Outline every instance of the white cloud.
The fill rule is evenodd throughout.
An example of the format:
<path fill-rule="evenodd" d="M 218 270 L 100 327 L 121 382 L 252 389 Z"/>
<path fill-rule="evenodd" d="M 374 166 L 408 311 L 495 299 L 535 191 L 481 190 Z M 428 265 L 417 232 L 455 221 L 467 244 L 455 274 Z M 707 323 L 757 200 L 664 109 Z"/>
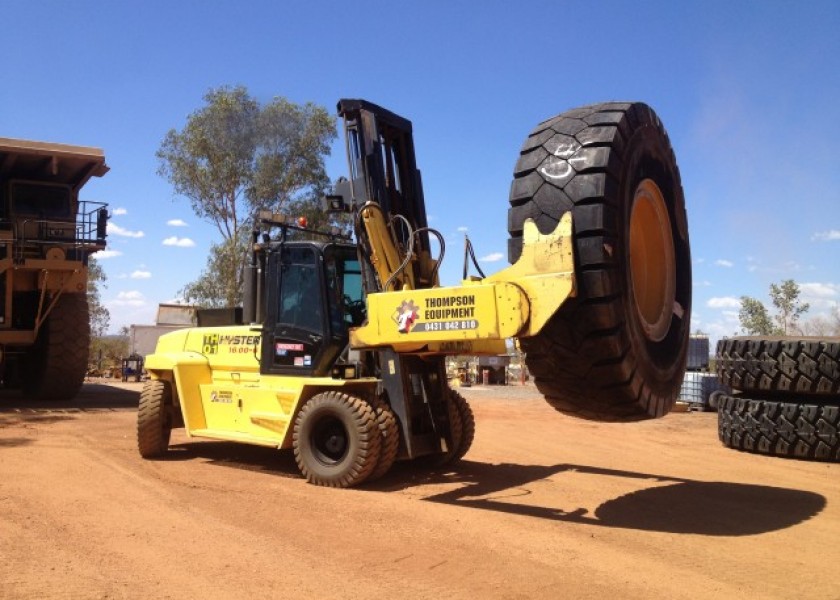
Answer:
<path fill-rule="evenodd" d="M 115 250 L 103 250 L 95 253 L 94 258 L 98 260 L 102 259 L 106 259 L 115 257 L 120 256 L 123 254 L 121 251 Z"/>
<path fill-rule="evenodd" d="M 457 229 L 458 232 L 466 233 L 469 229 L 468 227 L 464 226 L 459 226 Z"/>
<path fill-rule="evenodd" d="M 784 271 L 796 271 L 794 272 L 802 271 L 803 269 L 802 265 L 792 260 L 789 260 L 782 263 L 781 268 Z"/>
<path fill-rule="evenodd" d="M 142 293 L 138 291 L 125 291 L 119 293 L 116 299 L 109 303 L 114 306 L 123 307 L 129 306 L 130 307 L 137 307 L 144 306 L 146 303 L 145 299 Z"/>
<path fill-rule="evenodd" d="M 128 214 L 127 213 L 127 209 L 121 207 L 117 208 L 116 208 L 112 211 L 112 215 L 116 216 L 120 216 Z"/>
<path fill-rule="evenodd" d="M 701 280 L 703 281 L 694 281 L 693 283 L 694 287 L 711 287 L 712 285 L 711 281 L 705 280 Z"/>
<path fill-rule="evenodd" d="M 812 235 L 811 240 L 814 241 L 833 241 L 840 240 L 840 230 L 830 230 L 823 232 L 818 232 Z"/>
<path fill-rule="evenodd" d="M 804 283 L 799 285 L 803 296 L 827 298 L 832 298 L 840 295 L 840 285 L 829 283 Z"/>
<path fill-rule="evenodd" d="M 739 299 L 734 297 L 712 297 L 706 302 L 707 307 L 716 309 L 735 308 L 740 308 L 741 303 Z"/>
<path fill-rule="evenodd" d="M 184 220 L 180 219 L 169 219 L 166 224 L 169 226 L 176 227 L 187 227 L 188 225 Z"/>
<path fill-rule="evenodd" d="M 124 228 L 112 222 L 108 222 L 107 229 L 107 233 L 110 235 L 114 235 L 133 238 L 141 238 L 145 236 L 144 232 L 140 231 L 131 231 Z"/>
<path fill-rule="evenodd" d="M 501 253 L 497 252 L 496 253 L 492 253 L 480 258 L 480 262 L 496 262 L 502 259 L 505 256 Z"/>
<path fill-rule="evenodd" d="M 186 248 L 195 246 L 195 242 L 188 238 L 178 238 L 177 236 L 173 236 L 163 240 L 163 245 L 168 246 L 182 247 Z"/>
<path fill-rule="evenodd" d="M 722 267 L 729 268 L 733 267 L 734 263 L 731 261 L 724 259 L 719 259 L 715 261 L 715 265 Z"/>
<path fill-rule="evenodd" d="M 799 285 L 801 293 L 801 300 L 809 304 L 810 309 L 806 317 L 818 316 L 823 313 L 827 314 L 834 310 L 838 305 L 840 298 L 840 284 L 828 283 L 804 283 Z"/>
<path fill-rule="evenodd" d="M 129 276 L 133 279 L 148 279 L 152 276 L 151 272 L 143 270 L 136 270 Z"/>

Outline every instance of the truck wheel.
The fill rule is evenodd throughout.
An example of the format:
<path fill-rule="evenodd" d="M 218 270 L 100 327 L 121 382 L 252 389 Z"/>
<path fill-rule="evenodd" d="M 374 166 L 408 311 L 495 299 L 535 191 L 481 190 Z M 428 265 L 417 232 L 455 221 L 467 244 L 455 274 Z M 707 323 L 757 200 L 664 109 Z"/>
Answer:
<path fill-rule="evenodd" d="M 563 214 L 572 211 L 577 295 L 568 299 L 537 336 L 520 340 L 538 389 L 558 411 L 589 419 L 626 421 L 662 416 L 670 410 L 678 395 L 686 363 L 691 307 L 691 259 L 683 192 L 678 167 L 666 132 L 653 110 L 643 103 L 605 103 L 572 110 L 537 125 L 523 145 L 511 188 L 508 221 L 510 262 L 515 262 L 521 254 L 524 221 L 532 219 L 542 233 L 552 232 Z"/>
<path fill-rule="evenodd" d="M 734 389 L 742 391 L 763 394 L 769 392 L 819 396 L 840 395 L 840 339 L 764 337 L 735 337 L 719 340 L 716 351 L 716 369 L 720 380 Z"/>
<path fill-rule="evenodd" d="M 25 395 L 34 399 L 65 400 L 73 399 L 83 384 L 87 368 L 90 339 L 89 310 L 86 294 L 62 294 L 42 326 L 35 343 L 24 357 L 22 389 Z"/>
<path fill-rule="evenodd" d="M 840 406 L 833 405 L 802 404 L 764 400 L 758 400 L 724 395 L 719 398 L 718 417 L 719 438 L 724 445 L 739 450 L 775 456 L 840 462 Z"/>
<path fill-rule="evenodd" d="M 381 439 L 381 446 L 379 458 L 375 467 L 366 481 L 373 481 L 385 475 L 393 465 L 398 455 L 400 438 L 399 429 L 396 417 L 389 404 L 383 399 L 379 397 L 373 397 L 371 404 L 374 410 Z"/>
<path fill-rule="evenodd" d="M 306 402 L 296 418 L 293 431 L 293 445 L 296 462 L 307 481 L 317 485 L 346 488 L 363 482 L 373 471 L 380 456 L 381 446 L 381 436 L 373 407 L 361 398 L 338 392 L 319 393 Z"/>
<path fill-rule="evenodd" d="M 137 418 L 137 439 L 140 455 L 144 458 L 153 458 L 162 456 L 167 451 L 171 435 L 172 421 L 170 412 L 172 405 L 171 383 L 164 380 L 155 379 L 146 381 L 140 396 Z"/>

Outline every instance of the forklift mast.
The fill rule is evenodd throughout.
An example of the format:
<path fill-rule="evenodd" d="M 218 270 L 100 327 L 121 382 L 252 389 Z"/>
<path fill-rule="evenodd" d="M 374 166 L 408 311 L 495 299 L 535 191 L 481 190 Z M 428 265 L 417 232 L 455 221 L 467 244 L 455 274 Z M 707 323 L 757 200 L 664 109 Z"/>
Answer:
<path fill-rule="evenodd" d="M 382 291 L 392 278 L 398 287 L 415 289 L 433 287 L 437 284 L 437 262 L 430 258 L 429 233 L 440 235 L 428 228 L 420 171 L 417 169 L 411 122 L 373 103 L 357 99 L 343 99 L 338 102 L 338 113 L 343 118 L 350 179 L 340 181 L 336 186 L 334 199 L 340 197 L 344 209 L 356 214 L 356 233 L 366 268 L 365 285 L 369 292 Z"/>

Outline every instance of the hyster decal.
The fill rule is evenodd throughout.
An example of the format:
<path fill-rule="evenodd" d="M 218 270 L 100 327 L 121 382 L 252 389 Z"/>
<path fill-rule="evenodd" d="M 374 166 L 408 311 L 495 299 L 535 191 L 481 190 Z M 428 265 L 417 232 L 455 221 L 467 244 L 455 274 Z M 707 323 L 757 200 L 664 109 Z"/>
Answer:
<path fill-rule="evenodd" d="M 220 335 L 217 336 L 219 344 L 232 345 L 255 345 L 259 344 L 260 336 L 248 335 Z"/>
<path fill-rule="evenodd" d="M 232 353 L 246 353 L 251 352 L 253 347 L 259 345 L 260 339 L 260 335 L 239 335 L 217 334 L 205 334 L 203 337 L 203 349 L 202 353 L 206 355 L 213 354 L 219 354 L 219 346 L 227 346 L 225 352 Z"/>
<path fill-rule="evenodd" d="M 413 300 L 403 301 L 396 311 L 396 315 L 395 319 L 398 325 L 398 331 L 401 333 L 407 333 L 411 331 L 412 327 L 419 316 L 419 307 L 414 304 Z"/>

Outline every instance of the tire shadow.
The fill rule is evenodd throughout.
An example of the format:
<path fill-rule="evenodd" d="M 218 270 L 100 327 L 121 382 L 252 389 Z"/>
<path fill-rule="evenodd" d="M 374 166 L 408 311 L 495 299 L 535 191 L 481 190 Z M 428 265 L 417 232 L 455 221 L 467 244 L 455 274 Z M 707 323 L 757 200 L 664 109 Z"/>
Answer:
<path fill-rule="evenodd" d="M 427 501 L 556 521 L 564 521 L 595 526 L 683 534 L 735 537 L 761 534 L 792 527 L 817 516 L 827 505 L 826 497 L 814 492 L 736 482 L 700 481 L 650 474 L 580 465 L 562 464 L 550 466 L 535 466 L 512 464 L 491 464 L 463 461 L 445 471 L 431 472 L 416 465 L 406 464 L 404 469 L 397 467 L 390 475 L 364 488 L 373 491 L 391 491 L 429 484 L 459 483 L 457 488 L 423 498 Z M 518 503 L 510 500 L 530 496 L 535 483 L 565 472 L 573 472 L 599 476 L 649 481 L 651 486 L 610 499 L 599 505 L 593 512 L 581 507 L 565 508 Z"/>
<path fill-rule="evenodd" d="M 137 409 L 141 388 L 138 384 L 137 389 L 129 389 L 98 383 L 85 383 L 77 396 L 69 400 L 35 400 L 25 397 L 20 390 L 0 390 L 0 414 L 7 413 L 63 413 L 133 409 Z"/>
<path fill-rule="evenodd" d="M 31 444 L 34 440 L 26 438 L 0 438 L 0 448 L 5 448 L 18 447 L 25 446 Z"/>

